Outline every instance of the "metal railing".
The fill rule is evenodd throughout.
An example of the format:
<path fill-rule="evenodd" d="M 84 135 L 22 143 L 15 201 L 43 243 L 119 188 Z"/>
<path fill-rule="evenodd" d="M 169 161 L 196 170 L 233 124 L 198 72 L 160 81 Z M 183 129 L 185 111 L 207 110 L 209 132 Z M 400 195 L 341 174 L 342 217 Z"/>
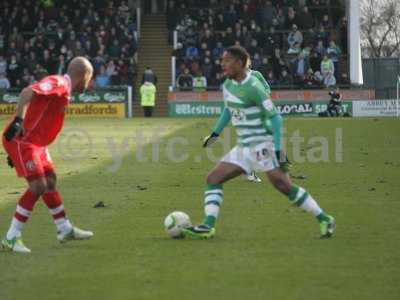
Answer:
<path fill-rule="evenodd" d="M 396 117 L 399 117 L 400 115 L 400 76 L 398 76 L 397 83 L 397 93 L 396 110 Z"/>
<path fill-rule="evenodd" d="M 136 15 L 137 29 L 136 40 L 138 41 L 141 35 L 141 23 L 142 15 L 142 11 L 140 7 L 139 6 L 136 10 Z"/>

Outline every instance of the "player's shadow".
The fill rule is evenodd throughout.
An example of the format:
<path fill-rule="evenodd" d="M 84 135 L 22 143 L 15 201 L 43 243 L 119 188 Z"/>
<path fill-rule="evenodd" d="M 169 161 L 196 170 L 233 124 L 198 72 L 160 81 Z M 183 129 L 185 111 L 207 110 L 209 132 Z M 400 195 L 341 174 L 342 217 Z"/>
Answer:
<path fill-rule="evenodd" d="M 79 126 L 93 136 L 91 143 L 94 145 L 89 156 L 76 164 L 73 160 L 60 158 L 56 153 L 58 145 L 54 145 L 51 150 L 53 154 L 55 163 L 63 173 L 58 183 L 59 188 L 63 196 L 68 214 L 76 225 L 95 231 L 95 238 L 113 238 L 120 237 L 133 242 L 143 239 L 150 243 L 153 239 L 164 240 L 170 240 L 164 231 L 163 221 L 166 215 L 175 209 L 194 212 L 194 216 L 200 218 L 202 211 L 202 191 L 205 175 L 214 163 L 207 160 L 205 153 L 201 147 L 201 137 L 207 135 L 212 125 L 212 121 L 206 126 L 199 128 L 197 120 L 180 121 L 179 130 L 174 130 L 177 123 L 176 119 L 157 119 L 156 124 L 151 120 L 138 119 L 133 121 L 129 120 L 129 126 L 123 121 L 125 125 L 122 130 L 105 134 L 99 131 L 110 129 L 108 125 L 91 133 L 92 124 L 88 122 L 85 129 L 85 122 Z M 157 144 L 149 143 L 138 149 L 137 144 L 131 131 L 143 130 L 147 141 L 151 140 L 156 132 L 161 127 L 166 133 Z M 109 167 L 116 165 L 116 160 L 112 158 L 113 149 L 104 136 L 114 137 L 114 145 L 119 152 L 124 146 L 124 139 L 129 138 L 123 158 L 119 167 L 115 170 Z M 176 144 L 174 149 L 176 153 L 172 155 L 188 155 L 187 161 L 178 162 L 171 160 L 168 145 L 173 144 L 174 139 L 185 139 L 184 145 Z M 194 158 L 200 154 L 204 157 L 201 163 L 195 162 Z M 109 126 L 118 130 L 118 121 Z M 100 201 L 105 207 L 97 207 Z M 143 156 L 137 156 L 139 150 Z M 69 170 L 69 164 L 74 168 Z M 193 136 L 194 131 L 199 135 Z M 104 122 L 98 124 L 103 127 Z"/>

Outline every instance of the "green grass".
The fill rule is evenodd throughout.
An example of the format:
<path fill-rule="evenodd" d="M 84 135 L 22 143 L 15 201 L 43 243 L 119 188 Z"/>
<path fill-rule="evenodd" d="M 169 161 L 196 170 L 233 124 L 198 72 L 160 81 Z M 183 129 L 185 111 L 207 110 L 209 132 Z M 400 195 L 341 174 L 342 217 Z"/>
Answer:
<path fill-rule="evenodd" d="M 59 188 L 64 198 L 68 213 L 74 223 L 95 232 L 94 240 L 61 245 L 57 243 L 51 218 L 42 203 L 38 204 L 24 232 L 24 240 L 33 252 L 26 256 L 0 252 L 0 299 L 86 299 L 342 299 L 400 299 L 400 241 L 398 237 L 400 225 L 400 187 L 399 183 L 400 121 L 392 119 L 286 119 L 288 135 L 299 129 L 307 141 L 314 136 L 326 137 L 329 144 L 329 162 L 294 164 L 291 174 L 305 178 L 295 180 L 312 194 L 326 211 L 336 216 L 338 224 L 336 235 L 330 240 L 318 240 L 318 224 L 312 217 L 289 205 L 288 200 L 274 190 L 269 183 L 253 184 L 238 178 L 225 185 L 225 197 L 215 239 L 207 241 L 171 240 L 163 231 L 163 219 L 172 210 L 184 210 L 196 223 L 202 219 L 202 198 L 206 174 L 215 164 L 205 159 L 205 152 L 200 146 L 202 137 L 208 134 L 214 121 L 197 119 L 105 120 L 69 119 L 63 133 L 51 148 L 59 178 Z M 18 197 L 25 187 L 24 181 L 15 177 L 14 173 L 3 162 L 0 168 L 0 232 L 6 231 Z M 135 136 L 138 131 L 150 137 L 154 131 L 163 135 L 158 162 L 139 162 L 136 157 L 139 149 L 131 138 L 122 148 L 124 138 Z M 190 155 L 186 162 L 176 163 L 168 160 L 165 154 L 166 145 L 171 137 L 187 137 L 189 145 L 176 147 L 177 152 Z M 335 128 L 343 128 L 343 163 L 334 161 Z M 110 172 L 114 162 L 110 153 L 111 136 L 119 154 L 123 147 L 125 155 L 121 167 L 115 172 Z M 76 129 L 90 134 L 91 142 L 69 137 Z M 305 143 L 301 153 L 316 151 L 317 146 Z M 153 148 L 148 144 L 142 152 L 150 159 Z M 105 208 L 92 208 L 99 200 L 106 204 Z M 68 159 L 72 151 L 79 159 Z M 220 156 L 222 151 L 218 145 L 215 156 Z M 5 163 L 5 156 L 1 151 L 0 160 Z M 0 123 L 1 129 L 6 125 L 4 118 Z M 293 156 L 290 146 L 288 155 Z"/>

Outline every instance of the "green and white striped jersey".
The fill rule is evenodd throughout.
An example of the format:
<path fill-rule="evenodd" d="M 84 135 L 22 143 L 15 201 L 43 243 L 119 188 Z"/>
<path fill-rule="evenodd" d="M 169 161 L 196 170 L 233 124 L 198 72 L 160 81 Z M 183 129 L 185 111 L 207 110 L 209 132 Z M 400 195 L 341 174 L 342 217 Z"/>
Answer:
<path fill-rule="evenodd" d="M 227 79 L 223 85 L 223 94 L 225 106 L 230 110 L 232 125 L 236 128 L 237 136 L 237 141 L 240 146 L 252 146 L 263 142 L 269 140 L 272 133 L 270 125 L 269 119 L 278 114 L 278 112 L 270 98 L 271 91 L 268 84 L 258 72 L 250 70 L 244 80 L 239 83 L 234 80 Z"/>

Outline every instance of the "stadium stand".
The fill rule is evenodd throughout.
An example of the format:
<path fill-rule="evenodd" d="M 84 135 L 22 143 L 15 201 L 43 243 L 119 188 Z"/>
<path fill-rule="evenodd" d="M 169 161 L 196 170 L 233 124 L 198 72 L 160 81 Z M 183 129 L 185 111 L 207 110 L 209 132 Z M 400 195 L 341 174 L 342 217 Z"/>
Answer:
<path fill-rule="evenodd" d="M 132 85 L 137 72 L 136 65 L 136 56 L 137 46 L 135 13 L 125 1 L 114 1 L 60 0 L 54 1 L 6 0 L 0 2 L 0 77 L 9 81 L 11 87 L 20 88 L 33 82 L 50 73 L 63 74 L 69 61 L 73 56 L 82 55 L 89 57 L 95 69 L 97 87 L 105 87 L 109 85 Z M 1 86 L 7 86 L 6 82 Z"/>
<path fill-rule="evenodd" d="M 260 71 L 274 88 L 318 88 L 347 83 L 347 24 L 344 16 L 345 5 L 339 0 L 243 0 L 227 0 L 223 1 L 209 0 L 170 0 L 168 4 L 168 25 L 171 35 L 175 29 L 178 33 L 178 43 L 172 55 L 176 57 L 176 65 L 177 87 L 183 90 L 192 89 L 197 77 L 205 77 L 208 89 L 219 88 L 224 79 L 220 63 L 220 57 L 225 47 L 236 44 L 244 46 L 250 53 L 252 60 L 252 68 Z"/>

